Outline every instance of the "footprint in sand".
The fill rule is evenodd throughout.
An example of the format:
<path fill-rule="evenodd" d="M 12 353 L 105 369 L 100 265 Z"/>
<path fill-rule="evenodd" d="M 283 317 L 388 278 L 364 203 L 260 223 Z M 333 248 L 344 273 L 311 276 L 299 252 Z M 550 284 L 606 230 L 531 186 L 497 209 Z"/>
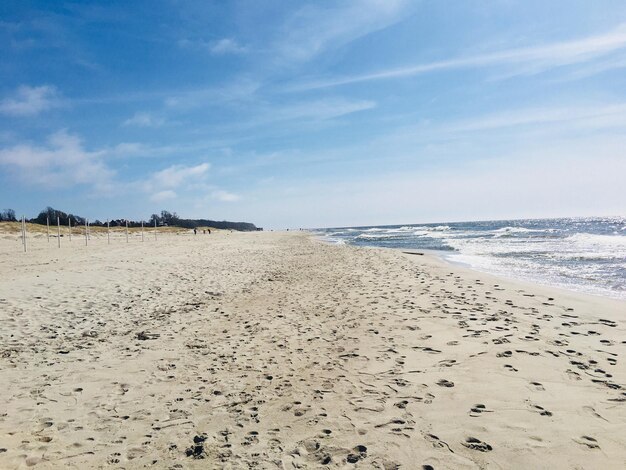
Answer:
<path fill-rule="evenodd" d="M 433 434 L 429 433 L 423 433 L 423 435 L 424 439 L 428 441 L 436 448 L 441 448 L 446 447 L 450 452 L 454 452 L 452 450 L 446 442 L 441 440 L 439 437 Z"/>
<path fill-rule="evenodd" d="M 483 404 L 475 404 L 470 410 L 469 415 L 472 417 L 477 417 L 481 415 L 483 413 L 492 412 L 494 411 L 488 410 L 487 410 L 485 405 Z"/>
<path fill-rule="evenodd" d="M 597 444 L 597 440 L 595 438 L 588 436 L 584 435 L 586 436 L 583 436 L 579 439 L 572 439 L 576 442 L 589 448 L 590 449 L 600 449 L 600 446 Z"/>
<path fill-rule="evenodd" d="M 454 382 L 449 381 L 445 379 L 442 379 L 437 382 L 437 385 L 444 387 L 448 387 L 449 388 L 454 387 Z"/>
<path fill-rule="evenodd" d="M 553 413 L 538 405 L 531 405 L 531 407 L 534 411 L 538 412 L 541 416 L 547 416 L 549 417 L 553 415 Z"/>
<path fill-rule="evenodd" d="M 470 449 L 475 450 L 482 452 L 487 452 L 493 450 L 492 446 L 476 438 L 472 437 L 468 437 L 462 445 Z"/>

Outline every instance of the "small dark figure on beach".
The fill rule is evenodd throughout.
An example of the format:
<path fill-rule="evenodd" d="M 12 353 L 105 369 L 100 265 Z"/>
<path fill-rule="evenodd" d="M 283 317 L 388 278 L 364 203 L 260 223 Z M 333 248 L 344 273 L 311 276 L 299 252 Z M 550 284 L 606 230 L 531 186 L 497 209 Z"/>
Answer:
<path fill-rule="evenodd" d="M 211 230 L 209 228 L 208 230 L 208 234 L 211 234 Z"/>
<path fill-rule="evenodd" d="M 195 228 L 192 230 L 194 231 L 194 235 L 198 234 L 197 233 L 197 229 Z"/>
<path fill-rule="evenodd" d="M 206 234 L 206 230 L 203 229 L 203 234 Z"/>

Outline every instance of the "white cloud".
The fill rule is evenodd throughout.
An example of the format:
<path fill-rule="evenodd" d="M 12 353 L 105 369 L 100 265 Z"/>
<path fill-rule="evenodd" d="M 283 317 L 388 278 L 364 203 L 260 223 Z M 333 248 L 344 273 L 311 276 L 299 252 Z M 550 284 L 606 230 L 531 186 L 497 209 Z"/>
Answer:
<path fill-rule="evenodd" d="M 163 202 L 163 201 L 175 199 L 177 197 L 177 193 L 175 191 L 171 190 L 165 190 L 163 191 L 159 191 L 155 193 L 150 196 L 150 200 L 153 202 Z"/>
<path fill-rule="evenodd" d="M 178 45 L 183 48 L 193 48 L 207 50 L 213 55 L 229 55 L 227 54 L 238 55 L 248 53 L 248 48 L 238 43 L 235 39 L 229 38 L 223 38 L 221 39 L 212 41 L 208 41 L 200 39 L 196 40 L 186 39 L 182 39 L 178 41 Z"/>
<path fill-rule="evenodd" d="M 505 128 L 556 125 L 565 125 L 569 131 L 618 128 L 626 125 L 626 103 L 616 103 L 607 105 L 579 105 L 544 107 L 520 109 L 512 110 L 448 124 L 442 127 L 442 132 L 486 131 Z"/>
<path fill-rule="evenodd" d="M 247 52 L 246 48 L 233 39 L 228 38 L 224 38 L 217 41 L 211 42 L 208 46 L 211 53 L 215 55 L 237 54 L 241 54 Z"/>
<path fill-rule="evenodd" d="M 243 101 L 249 101 L 261 86 L 260 82 L 246 79 L 230 81 L 227 85 L 201 89 L 191 90 L 173 93 L 163 101 L 167 107 L 181 109 L 189 109 L 208 105 L 212 105 Z"/>
<path fill-rule="evenodd" d="M 48 146 L 44 147 L 27 144 L 21 144 L 13 147 L 0 150 L 0 165 L 5 166 L 8 170 L 16 173 L 21 179 L 33 185 L 42 185 L 48 187 L 66 187 L 78 184 L 94 185 L 96 188 L 105 185 L 115 173 L 102 162 L 102 152 L 89 152 L 84 149 L 81 140 L 76 136 L 69 134 L 64 130 L 48 136 Z"/>
<path fill-rule="evenodd" d="M 350 100 L 342 98 L 334 99 L 323 99 L 286 105 L 282 107 L 274 107 L 269 114 L 272 120 L 285 120 L 300 119 L 323 120 L 334 118 L 349 114 L 374 108 L 376 107 L 376 102 L 368 100 Z"/>
<path fill-rule="evenodd" d="M 3 99 L 0 103 L 0 113 L 17 116 L 32 116 L 59 105 L 57 94 L 55 87 L 47 85 L 32 87 L 25 85 L 21 85 L 16 91 L 14 97 Z"/>
<path fill-rule="evenodd" d="M 324 98 L 319 100 L 301 101 L 280 105 L 259 107 L 250 110 L 250 118 L 241 120 L 230 126 L 230 129 L 242 130 L 282 122 L 292 124 L 297 123 L 320 122 L 375 108 L 377 103 L 370 100 L 353 100 L 342 98 Z"/>
<path fill-rule="evenodd" d="M 222 190 L 216 190 L 211 193 L 212 198 L 222 202 L 235 202 L 240 200 L 241 196 L 238 195 L 233 193 Z"/>
<path fill-rule="evenodd" d="M 377 72 L 325 80 L 314 81 L 292 88 L 292 90 L 302 90 L 323 88 L 368 81 L 409 77 L 437 71 L 504 65 L 518 66 L 517 70 L 510 75 L 529 73 L 537 73 L 545 70 L 568 65 L 587 63 L 622 50 L 626 48 L 626 25 L 622 25 L 609 32 L 581 39 L 553 43 L 523 48 L 517 48 L 450 59 L 379 71 Z M 605 63 L 597 71 L 603 71 L 609 69 L 611 64 Z M 615 62 L 615 67 L 623 67 L 623 60 Z"/>
<path fill-rule="evenodd" d="M 107 150 L 107 155 L 118 157 L 131 157 L 140 155 L 144 155 L 150 152 L 151 148 L 143 143 L 135 142 L 122 142 Z"/>
<path fill-rule="evenodd" d="M 302 7 L 289 17 L 284 26 L 279 32 L 280 38 L 276 45 L 276 49 L 280 55 L 288 59 L 305 60 L 317 55 L 328 47 L 339 47 L 375 31 L 383 29 L 401 20 L 407 9 L 411 6 L 411 2 L 404 0 L 349 0 L 335 3 L 333 8 L 316 4 L 310 4 Z"/>
<path fill-rule="evenodd" d="M 186 184 L 202 181 L 210 168 L 210 163 L 204 163 L 194 166 L 174 165 L 162 170 L 155 172 L 150 176 L 148 184 L 148 190 L 152 192 L 153 188 L 159 189 L 163 188 L 172 189 L 180 187 Z"/>
<path fill-rule="evenodd" d="M 158 127 L 162 126 L 165 122 L 164 118 L 154 116 L 150 113 L 146 112 L 137 112 L 130 118 L 124 121 L 124 126 L 150 127 Z"/>

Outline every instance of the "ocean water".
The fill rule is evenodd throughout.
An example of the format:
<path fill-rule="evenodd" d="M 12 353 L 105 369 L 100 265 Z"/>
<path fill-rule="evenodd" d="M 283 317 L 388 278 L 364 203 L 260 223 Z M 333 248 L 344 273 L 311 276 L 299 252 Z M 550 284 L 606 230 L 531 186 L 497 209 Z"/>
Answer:
<path fill-rule="evenodd" d="M 626 299 L 626 217 L 605 218 L 577 218 L 489 221 L 319 229 L 315 231 L 325 240 L 334 243 L 388 248 L 437 250 L 448 260 L 467 265 L 477 270 L 515 279 L 520 279 L 582 292 L 622 299 Z"/>

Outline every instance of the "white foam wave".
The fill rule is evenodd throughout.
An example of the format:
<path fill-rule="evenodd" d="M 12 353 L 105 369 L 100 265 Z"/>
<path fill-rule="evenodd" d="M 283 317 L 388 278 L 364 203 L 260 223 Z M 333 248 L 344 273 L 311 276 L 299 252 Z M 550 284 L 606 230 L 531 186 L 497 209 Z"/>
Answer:
<path fill-rule="evenodd" d="M 534 230 L 522 227 L 517 227 L 509 226 L 505 227 L 504 227 L 494 230 L 494 232 L 499 233 L 507 232 L 510 233 L 521 233 L 532 232 L 536 230 Z"/>
<path fill-rule="evenodd" d="M 626 250 L 626 236 L 620 235 L 605 235 L 582 233 L 577 233 L 566 238 L 567 241 L 571 241 L 577 244 L 596 247 L 601 246 L 607 246 L 625 248 Z"/>

